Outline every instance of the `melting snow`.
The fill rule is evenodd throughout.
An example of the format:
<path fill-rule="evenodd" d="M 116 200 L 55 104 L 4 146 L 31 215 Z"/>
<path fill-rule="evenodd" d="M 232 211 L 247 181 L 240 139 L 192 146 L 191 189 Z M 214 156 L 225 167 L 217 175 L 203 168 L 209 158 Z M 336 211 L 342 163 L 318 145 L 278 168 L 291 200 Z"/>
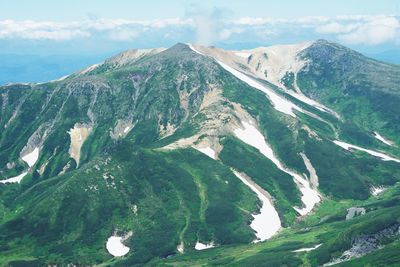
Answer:
<path fill-rule="evenodd" d="M 234 174 L 246 185 L 254 192 L 255 192 L 262 203 L 262 206 L 259 214 L 252 215 L 254 219 L 253 220 L 250 225 L 251 228 L 256 231 L 256 235 L 258 239 L 257 241 L 263 241 L 271 237 L 278 232 L 281 227 L 281 222 L 278 214 L 276 210 L 272 204 L 270 200 L 265 194 L 265 192 L 262 192 L 253 181 L 250 181 L 243 176 L 239 173 L 234 170 Z"/>
<path fill-rule="evenodd" d="M 26 162 L 27 163 L 29 167 L 31 167 L 35 164 L 38 159 L 39 155 L 39 149 L 38 147 L 34 147 L 36 148 L 31 152 L 22 157 L 22 160 Z"/>
<path fill-rule="evenodd" d="M 216 155 L 215 151 L 211 148 L 210 147 L 200 148 L 194 147 L 195 149 L 211 158 L 215 160 L 216 159 Z"/>
<path fill-rule="evenodd" d="M 106 246 L 108 252 L 112 255 L 116 257 L 120 257 L 126 255 L 130 250 L 130 248 L 126 246 L 122 243 L 123 239 L 124 238 L 116 236 L 112 236 L 108 238 Z"/>
<path fill-rule="evenodd" d="M 354 149 L 365 152 L 373 156 L 380 158 L 384 161 L 394 161 L 400 163 L 400 160 L 396 158 L 394 158 L 383 153 L 367 149 L 354 145 L 349 144 L 341 141 L 336 140 L 332 142 L 336 143 L 335 144 L 345 149 L 346 150 L 350 151 L 350 149 Z"/>
<path fill-rule="evenodd" d="M 205 244 L 198 242 L 197 242 L 195 246 L 195 249 L 198 250 L 203 250 L 215 247 L 214 243 L 212 242 L 209 244 Z"/>
<path fill-rule="evenodd" d="M 17 176 L 9 178 L 5 180 L 0 180 L 0 183 L 6 184 L 7 183 L 20 183 L 20 182 L 23 178 L 28 172 L 25 172 Z"/>
<path fill-rule="evenodd" d="M 266 94 L 272 103 L 275 109 L 281 112 L 289 115 L 293 117 L 297 116 L 293 113 L 293 109 L 301 111 L 303 110 L 291 102 L 277 94 L 271 89 L 268 88 L 255 80 L 220 61 L 217 61 L 223 68 L 232 74 L 239 79 L 246 83 L 250 86 L 262 91 Z"/>
<path fill-rule="evenodd" d="M 386 188 L 379 186 L 378 187 L 372 186 L 370 190 L 372 195 L 375 196 L 379 195 L 380 194 L 386 190 Z"/>
<path fill-rule="evenodd" d="M 294 252 L 306 252 L 311 251 L 316 249 L 322 245 L 322 243 L 320 244 L 318 244 L 313 247 L 309 248 L 302 248 L 297 250 L 291 251 Z"/>
<path fill-rule="evenodd" d="M 387 145 L 392 146 L 393 144 L 393 143 L 389 141 L 382 136 L 377 132 L 374 132 L 374 137 L 380 141 L 386 144 Z"/>
<path fill-rule="evenodd" d="M 98 64 L 94 64 L 86 68 L 79 72 L 78 73 L 78 74 L 82 74 L 82 75 L 87 73 L 95 69 L 103 63 L 96 63 Z"/>
<path fill-rule="evenodd" d="M 177 247 L 177 251 L 180 253 L 184 253 L 184 245 L 182 241 Z"/>
<path fill-rule="evenodd" d="M 196 53 L 204 56 L 204 54 L 197 50 L 197 48 L 196 50 L 192 44 L 188 44 L 189 48 Z"/>
<path fill-rule="evenodd" d="M 297 184 L 302 195 L 301 199 L 305 206 L 303 209 L 295 208 L 295 209 L 300 215 L 304 215 L 308 213 L 312 210 L 316 203 L 320 202 L 320 197 L 318 191 L 311 188 L 309 181 L 308 181 L 298 174 L 283 167 L 282 163 L 278 159 L 275 155 L 271 147 L 267 144 L 263 135 L 252 125 L 246 122 L 242 122 L 244 129 L 239 128 L 234 130 L 234 134 L 241 140 L 246 143 L 256 148 L 265 156 L 273 162 L 279 169 L 292 176 L 295 180 Z"/>
<path fill-rule="evenodd" d="M 235 52 L 235 56 L 236 55 L 243 58 L 247 59 L 248 58 L 252 55 L 251 54 L 250 52 Z"/>

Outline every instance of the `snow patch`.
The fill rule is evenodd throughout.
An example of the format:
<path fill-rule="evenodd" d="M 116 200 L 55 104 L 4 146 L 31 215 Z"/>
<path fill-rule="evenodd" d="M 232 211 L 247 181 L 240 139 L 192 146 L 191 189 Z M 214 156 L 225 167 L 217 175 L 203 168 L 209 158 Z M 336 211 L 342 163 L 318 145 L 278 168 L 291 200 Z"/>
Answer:
<path fill-rule="evenodd" d="M 234 130 L 234 134 L 241 140 L 246 143 L 256 148 L 265 156 L 273 162 L 279 169 L 293 177 L 302 195 L 301 199 L 305 206 L 304 208 L 293 208 L 301 215 L 305 215 L 312 210 L 316 203 L 320 202 L 320 198 L 319 194 L 316 189 L 312 189 L 309 182 L 305 178 L 294 172 L 285 168 L 279 160 L 275 155 L 271 147 L 267 144 L 263 135 L 252 125 L 246 122 L 242 122 L 244 129 L 239 128 Z"/>
<path fill-rule="evenodd" d="M 123 237 L 114 236 L 110 236 L 107 241 L 106 246 L 108 252 L 115 257 L 120 257 L 126 255 L 130 250 L 130 248 L 126 246 L 122 243 L 123 239 Z"/>
<path fill-rule="evenodd" d="M 97 63 L 95 64 L 94 64 L 86 68 L 79 72 L 77 73 L 80 74 L 82 75 L 94 70 L 95 69 L 103 63 Z"/>
<path fill-rule="evenodd" d="M 387 145 L 392 146 L 393 144 L 393 142 L 389 141 L 386 139 L 381 135 L 377 132 L 374 132 L 374 137 L 378 140 L 382 142 Z"/>
<path fill-rule="evenodd" d="M 253 220 L 250 225 L 251 228 L 256 231 L 257 240 L 255 242 L 263 241 L 270 238 L 280 230 L 281 226 L 281 222 L 278 213 L 274 207 L 270 199 L 266 196 L 266 192 L 254 182 L 248 178 L 245 177 L 236 171 L 232 172 L 247 186 L 254 192 L 256 193 L 259 199 L 263 203 L 259 214 L 253 214 Z"/>
<path fill-rule="evenodd" d="M 5 180 L 0 180 L 0 183 L 4 184 L 9 183 L 20 183 L 24 176 L 26 176 L 28 172 L 25 172 L 17 176 L 9 178 Z"/>
<path fill-rule="evenodd" d="M 182 254 L 183 252 L 184 254 L 184 244 L 182 241 L 177 247 L 177 251 Z"/>
<path fill-rule="evenodd" d="M 251 56 L 251 52 L 235 52 L 234 54 L 237 56 L 247 59 Z"/>
<path fill-rule="evenodd" d="M 304 103 L 314 107 L 315 108 L 323 112 L 325 112 L 329 113 L 333 115 L 337 118 L 339 119 L 340 117 L 336 112 L 331 109 L 328 108 L 322 104 L 306 96 L 302 93 L 301 92 L 297 85 L 295 85 L 295 86 L 299 92 L 295 92 L 286 90 L 285 92 L 290 95 L 294 97 Z"/>
<path fill-rule="evenodd" d="M 297 252 L 295 253 L 300 252 L 308 252 L 316 249 L 322 245 L 322 243 L 320 244 L 318 244 L 312 247 L 308 248 L 302 248 L 297 250 L 291 251 L 293 252 Z"/>
<path fill-rule="evenodd" d="M 341 147 L 346 150 L 351 151 L 351 149 L 354 149 L 365 152 L 371 155 L 379 158 L 384 161 L 394 161 L 400 163 L 400 160 L 396 158 L 394 158 L 383 153 L 367 149 L 354 145 L 337 140 L 332 141 L 337 145 Z"/>
<path fill-rule="evenodd" d="M 203 250 L 215 247 L 214 243 L 212 242 L 208 244 L 200 243 L 202 242 L 197 241 L 195 245 L 195 249 L 198 250 Z"/>
<path fill-rule="evenodd" d="M 30 168 L 35 164 L 38 159 L 39 155 L 39 148 L 37 147 L 35 147 L 33 151 L 29 153 L 22 157 L 22 160 L 26 162 Z"/>
<path fill-rule="evenodd" d="M 205 56 L 204 55 L 204 54 L 197 50 L 193 45 L 194 44 L 189 44 L 191 43 L 187 44 L 191 50 L 198 54 Z"/>
<path fill-rule="evenodd" d="M 208 147 L 201 148 L 195 147 L 194 147 L 195 149 L 211 158 L 215 160 L 216 160 L 216 153 L 212 148 Z"/>
<path fill-rule="evenodd" d="M 373 196 L 377 196 L 386 190 L 386 188 L 381 186 L 376 186 L 378 187 L 372 186 L 370 189 L 370 191 Z"/>

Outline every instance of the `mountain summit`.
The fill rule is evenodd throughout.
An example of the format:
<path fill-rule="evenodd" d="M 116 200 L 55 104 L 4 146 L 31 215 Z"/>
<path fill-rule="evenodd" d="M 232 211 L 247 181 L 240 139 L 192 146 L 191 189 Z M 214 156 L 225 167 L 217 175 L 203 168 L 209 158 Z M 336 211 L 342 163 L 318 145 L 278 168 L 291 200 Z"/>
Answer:
<path fill-rule="evenodd" d="M 323 264 L 381 262 L 388 256 L 397 257 L 399 220 L 400 142 L 400 67 L 373 60 L 338 44 L 320 40 L 293 45 L 280 45 L 237 51 L 180 43 L 168 49 L 129 50 L 57 81 L 39 84 L 14 84 L 0 87 L 0 232 L 1 264 L 13 266 L 69 265 L 136 266 L 191 266 L 195 265 L 262 266 L 267 262 L 273 266 L 319 266 Z"/>

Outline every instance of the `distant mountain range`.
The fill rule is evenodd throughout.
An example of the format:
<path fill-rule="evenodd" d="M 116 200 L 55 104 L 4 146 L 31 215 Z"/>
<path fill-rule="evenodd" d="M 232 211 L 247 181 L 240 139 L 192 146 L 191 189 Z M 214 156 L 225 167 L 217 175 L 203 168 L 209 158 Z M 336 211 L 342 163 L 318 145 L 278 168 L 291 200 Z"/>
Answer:
<path fill-rule="evenodd" d="M 7 266 L 145 266 L 399 266 L 400 232 L 400 66 L 377 61 L 336 43 L 318 40 L 313 42 L 263 47 L 247 50 L 231 50 L 180 43 L 168 48 L 129 50 L 52 82 L 4 85 L 0 87 L 0 264 Z"/>

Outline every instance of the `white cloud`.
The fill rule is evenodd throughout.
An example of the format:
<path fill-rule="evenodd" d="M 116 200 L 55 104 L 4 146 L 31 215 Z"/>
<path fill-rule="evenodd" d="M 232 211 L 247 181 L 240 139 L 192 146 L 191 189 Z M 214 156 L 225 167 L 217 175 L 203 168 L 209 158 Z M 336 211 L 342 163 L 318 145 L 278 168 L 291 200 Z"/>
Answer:
<path fill-rule="evenodd" d="M 360 24 L 343 24 L 336 22 L 333 22 L 326 24 L 316 27 L 316 32 L 324 34 L 329 34 L 344 33 L 348 33 L 355 29 Z"/>
<path fill-rule="evenodd" d="M 237 28 L 225 29 L 224 29 L 220 32 L 219 37 L 220 40 L 226 40 L 233 36 L 231 35 L 243 33 L 244 29 L 236 27 Z"/>
<path fill-rule="evenodd" d="M 144 43 L 144 39 L 153 36 L 155 40 L 159 38 L 187 42 L 196 42 L 201 44 L 210 45 L 221 41 L 228 42 L 233 40 L 238 43 L 243 40 L 253 42 L 273 42 L 280 39 L 289 40 L 292 35 L 298 38 L 304 37 L 310 39 L 327 38 L 350 44 L 356 44 L 377 45 L 385 43 L 391 43 L 395 44 L 400 42 L 400 26 L 399 17 L 391 15 L 351 15 L 331 17 L 318 16 L 300 17 L 296 18 L 246 17 L 235 19 L 229 19 L 224 10 L 215 9 L 207 10 L 201 10 L 195 7 L 182 18 L 176 18 L 149 20 L 103 19 L 92 19 L 81 21 L 63 22 L 26 20 L 22 21 L 8 20 L 0 20 L 0 39 L 17 39 L 62 41 L 83 38 L 91 38 L 118 41 L 140 40 Z"/>
<path fill-rule="evenodd" d="M 142 32 L 149 28 L 160 29 L 177 26 L 191 25 L 191 20 L 182 20 L 178 18 L 172 18 L 172 19 L 140 21 L 117 19 L 104 19 L 69 22 L 36 21 L 28 20 L 21 21 L 7 20 L 0 21 L 0 38 L 5 39 L 21 39 L 44 40 L 69 40 L 77 38 L 85 38 L 97 35 L 105 36 L 113 40 L 127 40 L 135 38 Z"/>
<path fill-rule="evenodd" d="M 37 22 L 28 20 L 22 21 L 4 20 L 6 21 L 0 21 L 0 38 L 12 38 L 31 39 L 38 40 L 36 39 L 55 40 L 67 40 L 79 37 L 89 37 L 90 33 L 86 31 L 76 28 L 70 26 L 73 26 L 69 23 L 43 22 Z"/>
<path fill-rule="evenodd" d="M 339 38 L 340 39 L 347 43 L 356 44 L 367 44 L 376 45 L 392 41 L 396 41 L 400 35 L 400 24 L 398 20 L 393 17 L 388 18 L 378 19 L 361 25 L 354 30 L 347 34 L 340 35 Z"/>
<path fill-rule="evenodd" d="M 241 18 L 240 18 L 234 22 L 236 24 L 246 26 L 256 26 L 269 24 L 284 23 L 287 21 L 284 19 L 280 19 L 280 20 L 272 18 L 266 18 L 248 17 L 243 17 Z"/>

